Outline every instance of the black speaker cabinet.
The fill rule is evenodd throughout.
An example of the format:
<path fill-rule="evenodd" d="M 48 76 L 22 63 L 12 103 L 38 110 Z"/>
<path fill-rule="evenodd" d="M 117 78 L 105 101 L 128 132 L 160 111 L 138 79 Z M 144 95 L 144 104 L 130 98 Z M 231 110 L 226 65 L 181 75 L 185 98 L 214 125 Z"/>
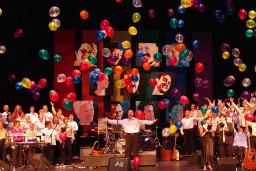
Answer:
<path fill-rule="evenodd" d="M 130 171 L 130 162 L 128 158 L 110 158 L 109 161 L 108 167 L 108 171 Z"/>
<path fill-rule="evenodd" d="M 42 170 L 50 170 L 54 167 L 51 164 L 42 153 L 31 153 L 28 157 L 29 163 L 36 169 L 41 171 Z"/>
<path fill-rule="evenodd" d="M 235 166 L 236 160 L 231 157 L 221 157 L 223 158 L 219 158 L 217 161 L 217 170 L 220 171 L 236 171 L 236 167 Z"/>

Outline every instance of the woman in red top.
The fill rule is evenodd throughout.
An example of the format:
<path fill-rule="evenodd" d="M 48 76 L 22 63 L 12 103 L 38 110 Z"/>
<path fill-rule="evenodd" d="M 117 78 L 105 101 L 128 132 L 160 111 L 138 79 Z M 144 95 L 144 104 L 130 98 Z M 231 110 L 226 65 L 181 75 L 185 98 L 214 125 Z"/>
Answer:
<path fill-rule="evenodd" d="M 21 105 L 16 105 L 12 114 L 12 119 L 15 120 L 19 117 L 20 113 L 23 112 Z"/>

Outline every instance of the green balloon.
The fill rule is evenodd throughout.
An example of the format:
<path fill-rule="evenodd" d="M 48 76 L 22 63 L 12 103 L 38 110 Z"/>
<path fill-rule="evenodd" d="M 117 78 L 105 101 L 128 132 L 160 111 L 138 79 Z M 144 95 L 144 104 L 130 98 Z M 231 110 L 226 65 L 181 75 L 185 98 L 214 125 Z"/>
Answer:
<path fill-rule="evenodd" d="M 178 24 L 178 22 L 176 18 L 172 18 L 169 23 L 170 26 L 174 29 L 176 29 Z"/>
<path fill-rule="evenodd" d="M 70 110 L 72 109 L 72 102 L 70 100 L 66 100 L 64 103 L 63 107 L 65 108 L 63 109 Z"/>
<path fill-rule="evenodd" d="M 158 61 L 162 60 L 162 54 L 158 52 L 153 55 L 154 59 Z"/>
<path fill-rule="evenodd" d="M 62 59 L 61 55 L 57 54 L 55 55 L 54 56 L 54 62 L 56 62 L 57 63 L 61 61 Z"/>
<path fill-rule="evenodd" d="M 113 71 L 112 68 L 108 67 L 107 66 L 104 70 L 104 74 L 109 75 L 111 75 Z"/>
<path fill-rule="evenodd" d="M 190 54 L 189 53 L 188 49 L 184 48 L 180 53 L 179 56 L 182 60 L 186 58 L 184 57 L 186 57 Z"/>
<path fill-rule="evenodd" d="M 44 49 L 40 49 L 39 52 L 39 56 L 41 59 L 48 60 L 50 55 L 49 56 L 49 52 L 48 51 Z"/>
<path fill-rule="evenodd" d="M 201 109 L 200 109 L 203 114 L 205 114 L 207 112 L 207 108 L 204 106 L 202 106 Z"/>
<path fill-rule="evenodd" d="M 228 89 L 227 92 L 227 97 L 231 97 L 235 95 L 233 94 L 235 94 L 233 89 Z"/>
<path fill-rule="evenodd" d="M 97 58 L 91 55 L 90 56 L 89 54 L 88 59 L 91 64 L 96 64 L 97 62 Z"/>
<path fill-rule="evenodd" d="M 253 35 L 253 30 L 251 29 L 247 29 L 245 32 L 246 37 L 251 38 Z"/>

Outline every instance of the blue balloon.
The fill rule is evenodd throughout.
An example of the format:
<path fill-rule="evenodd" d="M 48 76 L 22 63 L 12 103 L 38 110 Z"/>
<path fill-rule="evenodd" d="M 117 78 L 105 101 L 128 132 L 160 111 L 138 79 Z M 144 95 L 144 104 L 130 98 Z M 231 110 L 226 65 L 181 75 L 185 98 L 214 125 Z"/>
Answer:
<path fill-rule="evenodd" d="M 131 80 L 135 82 L 139 80 L 138 76 L 134 75 L 130 78 L 133 79 Z"/>
<path fill-rule="evenodd" d="M 206 121 L 205 120 L 201 120 L 200 123 L 202 126 L 206 124 Z"/>
<path fill-rule="evenodd" d="M 100 71 L 100 69 L 98 68 L 96 68 L 93 70 L 93 74 L 97 75 Z"/>
<path fill-rule="evenodd" d="M 118 45 L 118 49 L 122 51 L 126 50 L 125 49 L 124 47 L 123 49 L 122 43 L 119 43 Z"/>
<path fill-rule="evenodd" d="M 220 19 L 223 14 L 223 12 L 221 10 L 217 9 L 214 11 L 214 16 L 216 19 Z"/>
<path fill-rule="evenodd" d="M 100 30 L 96 32 L 96 39 L 99 41 L 103 40 L 106 36 L 106 32 L 104 30 Z"/>
<path fill-rule="evenodd" d="M 17 82 L 15 85 L 16 90 L 21 90 L 23 87 L 21 82 Z"/>
<path fill-rule="evenodd" d="M 178 8 L 178 13 L 180 14 L 184 14 L 186 10 L 186 8 L 184 8 L 184 7 L 180 5 Z"/>
<path fill-rule="evenodd" d="M 218 107 L 217 106 L 213 106 L 211 109 L 212 112 L 214 113 L 218 113 Z"/>
<path fill-rule="evenodd" d="M 137 55 L 139 58 L 143 58 L 145 54 L 141 51 L 140 50 L 137 54 Z"/>
<path fill-rule="evenodd" d="M 74 84 L 79 84 L 81 81 L 81 77 L 80 76 L 77 76 L 73 77 L 73 80 Z"/>
<path fill-rule="evenodd" d="M 179 121 L 177 121 L 176 124 L 175 124 L 178 129 L 180 129 L 182 127 L 182 123 Z"/>
<path fill-rule="evenodd" d="M 197 48 L 196 49 L 200 47 L 200 43 L 199 40 L 194 40 L 192 44 L 193 48 Z"/>
<path fill-rule="evenodd" d="M 179 21 L 178 19 L 178 23 L 177 27 L 179 28 L 183 28 L 185 24 L 184 20 L 180 19 Z"/>

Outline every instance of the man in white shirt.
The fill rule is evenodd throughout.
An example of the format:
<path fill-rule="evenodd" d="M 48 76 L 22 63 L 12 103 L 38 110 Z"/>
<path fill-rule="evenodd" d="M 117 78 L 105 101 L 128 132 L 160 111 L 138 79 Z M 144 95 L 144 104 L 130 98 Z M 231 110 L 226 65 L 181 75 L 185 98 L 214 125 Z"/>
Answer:
<path fill-rule="evenodd" d="M 108 123 L 111 124 L 118 125 L 118 124 L 122 126 L 126 135 L 126 142 L 125 153 L 125 157 L 131 157 L 131 149 L 133 152 L 133 156 L 137 156 L 139 151 L 139 136 L 140 126 L 145 124 L 149 125 L 153 124 L 158 120 L 156 119 L 150 121 L 146 120 L 138 120 L 138 119 L 134 117 L 134 113 L 133 110 L 128 110 L 128 118 L 120 120 L 111 120 L 107 118 Z"/>
<path fill-rule="evenodd" d="M 53 114 L 52 113 L 48 111 L 48 109 L 47 105 L 43 105 L 43 108 L 42 109 L 44 113 L 45 117 L 45 121 L 52 121 L 53 119 Z"/>
<path fill-rule="evenodd" d="M 7 121 L 8 115 L 12 115 L 11 114 L 9 111 L 9 106 L 8 105 L 4 105 L 3 107 L 3 111 L 5 111 L 1 114 L 2 116 L 2 120 L 6 126 L 8 123 L 8 119 Z"/>
<path fill-rule="evenodd" d="M 31 115 L 30 116 L 30 122 L 32 123 L 36 123 L 39 119 L 38 120 L 38 115 L 35 111 L 35 110 L 34 106 L 30 106 L 29 111 L 31 112 L 27 114 Z"/>

